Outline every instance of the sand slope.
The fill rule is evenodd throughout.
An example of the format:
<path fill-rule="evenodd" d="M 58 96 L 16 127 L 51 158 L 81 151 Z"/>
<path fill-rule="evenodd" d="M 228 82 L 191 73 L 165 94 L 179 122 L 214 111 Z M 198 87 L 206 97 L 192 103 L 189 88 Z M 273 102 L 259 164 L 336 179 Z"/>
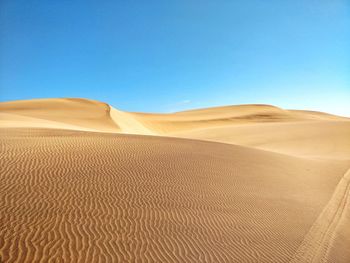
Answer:
<path fill-rule="evenodd" d="M 174 136 L 201 139 L 242 145 L 299 156 L 328 158 L 339 159 L 350 159 L 350 121 L 327 121 L 324 120 L 320 121 L 287 122 L 279 123 L 272 123 L 236 125 L 217 126 L 176 133 L 171 134 Z"/>
<path fill-rule="evenodd" d="M 71 129 L 93 131 L 116 132 L 120 131 L 119 126 L 110 118 L 110 105 L 96 101 L 84 99 L 38 99 L 36 100 L 6 102 L 0 103 L 0 127 L 33 127 Z"/>
<path fill-rule="evenodd" d="M 0 103 L 0 123 L 1 127 L 46 127 L 47 122 L 55 123 L 57 129 L 60 124 L 68 129 L 70 124 L 77 129 L 77 125 L 82 130 L 94 130 L 106 132 L 116 132 L 140 134 L 152 134 L 167 135 L 180 132 L 187 132 L 198 129 L 257 123 L 276 123 L 310 121 L 349 121 L 350 119 L 319 112 L 284 110 L 280 108 L 269 105 L 244 105 L 220 107 L 203 109 L 166 114 L 133 113 L 120 111 L 105 103 L 93 100 L 72 98 L 66 99 L 42 99 L 4 102 Z M 47 128 L 55 128 L 53 124 Z M 28 117 L 28 121 L 24 120 Z"/>
<path fill-rule="evenodd" d="M 350 242 L 349 228 L 350 220 L 350 168 L 340 180 L 334 192 L 332 197 L 310 229 L 296 253 L 294 254 L 292 262 L 349 262 L 350 256 L 350 250 L 349 246 Z"/>
<path fill-rule="evenodd" d="M 61 130 L 1 129 L 2 156 L 0 160 L 2 197 L 0 203 L 0 215 L 1 227 L 0 251 L 5 262 L 31 262 L 40 260 L 45 263 L 50 259 L 67 262 L 140 262 L 144 261 L 161 262 L 288 262 L 294 256 L 306 235 L 328 201 L 349 164 L 344 162 L 313 161 L 231 145 L 171 138 L 105 134 Z"/>
<path fill-rule="evenodd" d="M 316 121 L 349 121 L 348 118 L 341 117 L 319 112 L 285 110 L 274 106 L 268 105 L 253 104 L 251 105 L 243 105 L 219 107 L 202 109 L 180 112 L 169 114 L 149 114 L 135 113 L 142 122 L 146 123 L 154 130 L 161 134 L 169 134 L 181 132 L 188 132 L 194 130 L 235 125 L 241 125 L 258 123 L 259 124 L 293 122 Z"/>
<path fill-rule="evenodd" d="M 134 113 L 120 111 L 105 103 L 83 99 L 44 99 L 0 103 L 0 257 L 5 262 L 350 262 L 350 119 L 318 112 L 287 110 L 268 105 L 244 105 L 210 108 L 167 114 Z"/>
<path fill-rule="evenodd" d="M 222 142 L 247 146 L 300 156 L 306 156 L 349 159 L 350 153 L 350 119 L 319 112 L 287 110 L 269 105 L 244 105 L 220 107 L 180 112 L 169 114 L 153 114 L 124 112 L 116 109 L 107 104 L 97 101 L 82 99 L 43 99 L 39 100 L 19 101 L 0 103 L 0 127 L 16 127 L 49 128 L 120 133 L 181 137 Z"/>

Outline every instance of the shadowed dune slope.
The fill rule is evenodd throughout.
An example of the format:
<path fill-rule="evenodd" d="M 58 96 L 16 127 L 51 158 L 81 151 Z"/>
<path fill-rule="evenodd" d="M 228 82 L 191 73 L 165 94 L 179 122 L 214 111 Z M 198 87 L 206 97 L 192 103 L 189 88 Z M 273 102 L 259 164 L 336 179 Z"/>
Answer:
<path fill-rule="evenodd" d="M 332 238 L 315 243 L 308 242 L 308 235 L 320 236 L 313 227 L 325 207 L 330 207 L 325 213 L 329 216 L 340 214 L 332 208 L 339 198 L 332 198 L 334 190 L 340 188 L 339 193 L 347 193 L 342 186 L 336 187 L 350 165 L 348 161 L 311 160 L 221 143 L 161 137 L 85 132 L 51 129 L 3 129 L 1 131 L 0 186 L 2 194 L 0 201 L 0 249 L 3 262 L 97 262 L 286 262 L 300 258 L 304 247 L 311 251 L 311 256 L 317 256 L 318 247 L 329 246 L 329 251 L 321 259 L 336 263 L 337 254 L 347 250 L 347 242 L 338 233 L 345 219 L 336 221 L 329 234 Z"/>

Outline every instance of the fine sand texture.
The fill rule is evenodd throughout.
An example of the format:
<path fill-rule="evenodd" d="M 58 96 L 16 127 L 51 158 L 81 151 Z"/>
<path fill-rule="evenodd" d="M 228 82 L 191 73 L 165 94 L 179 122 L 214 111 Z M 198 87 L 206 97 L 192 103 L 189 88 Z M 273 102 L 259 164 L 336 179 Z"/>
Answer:
<path fill-rule="evenodd" d="M 105 103 L 83 99 L 43 99 L 0 103 L 0 262 L 345 262 L 350 262 L 350 121 L 346 118 L 317 112 L 285 110 L 269 105 L 244 105 L 213 108 L 166 114 L 132 113 L 118 110 Z"/>

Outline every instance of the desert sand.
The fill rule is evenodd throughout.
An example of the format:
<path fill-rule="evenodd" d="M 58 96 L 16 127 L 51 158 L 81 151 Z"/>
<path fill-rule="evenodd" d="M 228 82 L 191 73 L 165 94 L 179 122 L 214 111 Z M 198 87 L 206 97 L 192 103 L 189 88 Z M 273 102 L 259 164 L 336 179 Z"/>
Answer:
<path fill-rule="evenodd" d="M 0 168 L 0 257 L 3 262 L 350 262 L 350 119 L 324 113 L 296 110 L 286 110 L 269 105 L 244 105 L 210 108 L 166 114 L 134 113 L 118 110 L 105 103 L 84 99 L 42 99 L 0 103 L 0 134 L 1 145 Z"/>

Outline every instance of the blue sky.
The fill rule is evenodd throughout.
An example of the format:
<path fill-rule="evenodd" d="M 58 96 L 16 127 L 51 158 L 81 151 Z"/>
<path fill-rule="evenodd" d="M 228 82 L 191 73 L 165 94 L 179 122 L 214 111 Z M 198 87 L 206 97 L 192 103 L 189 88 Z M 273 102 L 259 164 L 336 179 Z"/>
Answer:
<path fill-rule="evenodd" d="M 255 103 L 272 104 L 286 108 L 312 109 L 350 116 L 350 2 L 346 0 L 236 0 L 183 0 L 169 1 L 159 0 L 141 1 L 93 0 L 62 0 L 58 1 L 32 0 L 0 0 L 0 101 L 23 99 L 55 97 L 83 97 L 105 101 L 122 110 L 156 112 L 164 112 L 220 105 Z"/>

